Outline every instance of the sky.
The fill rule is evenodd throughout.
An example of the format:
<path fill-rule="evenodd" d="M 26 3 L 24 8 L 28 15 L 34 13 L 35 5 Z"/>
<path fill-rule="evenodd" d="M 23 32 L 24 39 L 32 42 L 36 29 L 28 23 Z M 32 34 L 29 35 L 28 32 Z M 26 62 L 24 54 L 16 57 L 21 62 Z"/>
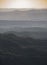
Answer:
<path fill-rule="evenodd" d="M 35 20 L 36 21 L 37 20 L 38 21 L 38 20 L 42 20 L 43 21 L 44 20 L 45 21 L 46 20 L 47 21 L 47 0 L 0 0 L 0 20 L 4 19 L 3 20 L 33 20 L 34 21 Z M 29 11 L 25 11 L 25 8 L 27 10 L 27 9 L 31 9 L 34 8 L 34 9 L 46 9 L 45 11 L 32 11 L 30 12 L 30 10 Z M 19 9 L 20 11 L 18 12 L 15 11 L 15 9 Z M 19 12 L 24 9 L 24 11 L 23 12 Z M 10 14 L 9 11 L 12 11 Z M 12 8 L 14 8 L 13 10 Z M 1 12 L 3 12 L 2 14 Z M 5 8 L 6 8 L 6 9 Z M 7 8 L 8 8 L 8 9 Z M 24 11 L 25 11 L 25 12 Z M 5 12 L 5 13 L 4 12 Z M 7 13 L 6 12 L 7 12 Z"/>
<path fill-rule="evenodd" d="M 40 7 L 40 9 L 45 8 L 47 9 L 47 0 L 0 0 L 0 8 L 17 8 L 15 9 L 24 8 L 31 8 L 29 9 L 35 8 L 39 9 Z"/>

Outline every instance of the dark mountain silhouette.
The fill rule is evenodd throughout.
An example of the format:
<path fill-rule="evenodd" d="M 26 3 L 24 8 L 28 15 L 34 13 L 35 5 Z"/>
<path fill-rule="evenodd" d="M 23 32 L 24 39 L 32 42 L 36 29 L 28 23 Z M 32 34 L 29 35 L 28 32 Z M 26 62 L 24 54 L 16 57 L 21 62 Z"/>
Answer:
<path fill-rule="evenodd" d="M 47 61 L 47 38 L 46 40 L 34 39 L 30 37 L 25 37 L 27 38 L 23 37 L 19 37 L 14 34 L 10 33 L 3 33 L 5 34 L 0 34 L 0 65 L 9 65 L 7 64 L 12 65 L 20 65 L 18 64 L 23 65 L 44 65 L 45 64 L 46 65 L 47 63 L 46 59 Z"/>

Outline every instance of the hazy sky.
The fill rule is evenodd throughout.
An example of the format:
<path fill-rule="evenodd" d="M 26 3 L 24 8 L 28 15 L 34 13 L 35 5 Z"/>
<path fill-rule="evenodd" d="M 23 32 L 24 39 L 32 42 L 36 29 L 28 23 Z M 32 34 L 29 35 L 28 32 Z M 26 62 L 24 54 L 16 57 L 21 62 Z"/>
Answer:
<path fill-rule="evenodd" d="M 47 8 L 47 0 L 0 0 L 0 8 L 19 8 L 17 9 L 22 8 Z"/>
<path fill-rule="evenodd" d="M 9 20 L 46 20 L 47 22 L 47 4 L 47 0 L 0 0 L 0 8 L 2 8 L 3 8 L 3 10 L 1 9 L 0 10 L 0 20 L 4 19 L 3 20 L 5 19 L 6 21 L 6 19 Z M 25 11 L 26 12 L 22 11 L 24 12 L 20 12 L 23 7 L 24 9 L 25 7 L 24 11 L 25 9 L 27 10 L 27 8 L 31 9 L 33 8 L 37 9 L 35 8 L 40 9 L 44 9 L 42 8 L 46 9 L 45 11 Z M 17 12 L 14 10 L 16 8 L 17 9 L 21 10 L 18 12 Z M 10 13 L 7 11 L 9 11 L 13 11 Z M 9 8 L 11 9 L 5 9 L 5 8 Z M 14 9 L 12 9 L 11 8 L 15 8 Z M 2 13 L 1 14 L 2 11 L 4 12 Z M 6 12 L 8 13 L 3 13 Z"/>

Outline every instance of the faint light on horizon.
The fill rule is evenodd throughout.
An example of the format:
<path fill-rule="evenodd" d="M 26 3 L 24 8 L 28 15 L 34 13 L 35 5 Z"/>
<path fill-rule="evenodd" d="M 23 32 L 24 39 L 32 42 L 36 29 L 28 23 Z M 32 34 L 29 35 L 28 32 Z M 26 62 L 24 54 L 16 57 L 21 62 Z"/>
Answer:
<path fill-rule="evenodd" d="M 0 8 L 12 8 L 21 9 L 25 8 L 25 9 L 29 8 L 32 9 L 33 8 L 38 9 L 47 8 L 47 0 L 0 0 Z"/>

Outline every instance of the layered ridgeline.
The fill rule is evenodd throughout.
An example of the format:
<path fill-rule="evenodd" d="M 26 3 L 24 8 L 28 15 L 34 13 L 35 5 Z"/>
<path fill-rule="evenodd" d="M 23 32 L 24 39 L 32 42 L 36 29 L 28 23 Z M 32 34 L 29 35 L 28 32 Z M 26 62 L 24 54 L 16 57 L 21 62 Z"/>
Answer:
<path fill-rule="evenodd" d="M 20 36 L 27 37 L 31 37 L 37 39 L 47 39 L 47 21 L 28 21 L 30 20 L 26 21 L 21 21 L 9 20 L 0 20 L 0 33 L 12 33 L 16 35 L 22 37 Z"/>
<path fill-rule="evenodd" d="M 34 38 L 38 39 L 36 38 L 41 39 L 46 39 L 47 37 L 47 9 L 37 9 L 27 10 L 23 10 L 19 9 L 21 10 L 9 9 L 0 9 L 0 33 L 11 33 L 9 32 L 16 34 L 18 36 L 30 37 Z"/>

